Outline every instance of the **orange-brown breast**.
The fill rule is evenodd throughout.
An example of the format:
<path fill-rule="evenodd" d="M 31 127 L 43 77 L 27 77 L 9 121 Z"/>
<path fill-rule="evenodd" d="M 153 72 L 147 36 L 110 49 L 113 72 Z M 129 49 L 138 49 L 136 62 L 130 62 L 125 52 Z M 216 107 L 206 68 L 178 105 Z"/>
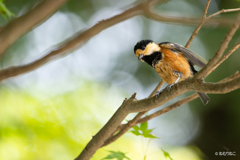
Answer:
<path fill-rule="evenodd" d="M 161 78 L 167 82 L 168 84 L 172 84 L 173 83 L 177 80 L 178 76 L 178 75 L 175 74 L 174 71 L 180 72 L 182 74 L 182 78 L 178 81 L 181 81 L 187 78 L 192 76 L 191 73 L 190 66 L 188 62 L 184 56 L 182 54 L 173 52 L 170 50 L 166 48 L 161 47 L 162 56 L 162 60 L 158 62 L 159 63 L 154 66 L 155 68 L 155 69 Z"/>

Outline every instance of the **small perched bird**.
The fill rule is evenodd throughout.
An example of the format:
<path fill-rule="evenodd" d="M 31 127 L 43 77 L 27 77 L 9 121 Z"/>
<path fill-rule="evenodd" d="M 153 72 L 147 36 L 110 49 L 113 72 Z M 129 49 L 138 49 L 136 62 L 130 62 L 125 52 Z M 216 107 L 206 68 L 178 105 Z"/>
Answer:
<path fill-rule="evenodd" d="M 170 90 L 172 86 L 178 82 L 186 79 L 189 77 L 193 77 L 197 72 L 193 66 L 193 65 L 197 65 L 198 67 L 203 68 L 207 62 L 207 61 L 193 52 L 178 44 L 169 42 L 164 42 L 157 44 L 151 40 L 142 40 L 138 42 L 137 43 L 134 48 L 134 52 L 138 59 L 144 62 L 145 62 L 154 68 L 160 77 L 169 84 L 168 89 Z M 210 100 L 208 96 L 204 93 L 198 93 L 200 98 L 202 101 L 205 106 L 209 101 Z M 156 92 L 156 96 L 157 96 L 161 93 L 160 92 Z"/>

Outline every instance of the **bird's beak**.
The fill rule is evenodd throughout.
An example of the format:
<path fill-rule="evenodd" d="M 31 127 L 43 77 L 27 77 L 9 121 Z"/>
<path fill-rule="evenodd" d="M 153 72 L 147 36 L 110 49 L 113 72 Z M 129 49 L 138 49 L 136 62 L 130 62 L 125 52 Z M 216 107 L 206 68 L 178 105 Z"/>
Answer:
<path fill-rule="evenodd" d="M 144 57 L 143 54 L 140 54 L 138 58 L 140 60 Z"/>

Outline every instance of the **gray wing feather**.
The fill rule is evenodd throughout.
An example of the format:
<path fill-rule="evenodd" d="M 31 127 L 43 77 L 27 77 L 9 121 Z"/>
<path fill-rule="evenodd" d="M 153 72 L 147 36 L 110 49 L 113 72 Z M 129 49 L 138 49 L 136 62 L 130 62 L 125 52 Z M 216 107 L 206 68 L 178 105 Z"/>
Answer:
<path fill-rule="evenodd" d="M 201 68 L 203 68 L 207 63 L 207 61 L 203 58 L 190 50 L 189 50 L 182 46 L 178 44 L 169 42 L 163 42 L 159 44 L 160 46 L 161 48 L 161 46 L 174 50 L 181 52 L 192 64 L 196 65 Z"/>
<path fill-rule="evenodd" d="M 186 58 L 188 58 L 189 61 L 193 63 L 193 64 L 198 66 L 198 67 L 202 68 L 206 65 L 207 61 L 195 53 L 189 50 L 178 44 L 174 43 L 173 43 L 176 49 L 180 51 Z"/>

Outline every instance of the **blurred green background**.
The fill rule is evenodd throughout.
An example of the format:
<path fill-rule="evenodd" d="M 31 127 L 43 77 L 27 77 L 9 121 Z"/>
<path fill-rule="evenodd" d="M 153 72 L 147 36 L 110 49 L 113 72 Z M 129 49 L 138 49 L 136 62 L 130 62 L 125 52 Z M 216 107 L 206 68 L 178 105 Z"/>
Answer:
<path fill-rule="evenodd" d="M 29 159 L 40 160 L 57 160 L 74 159 L 89 141 L 109 119 L 121 104 L 125 97 L 130 97 L 132 93 L 137 92 L 137 100 L 147 97 L 161 79 L 154 70 L 146 64 L 139 62 L 133 52 L 133 48 L 137 41 L 144 39 L 151 39 L 157 42 L 169 41 L 185 45 L 196 26 L 190 25 L 164 23 L 151 20 L 143 16 L 137 16 L 106 29 L 91 39 L 83 46 L 67 56 L 49 63 L 40 68 L 29 73 L 5 80 L 0 85 L 0 160 L 25 160 Z M 221 95 L 209 95 L 211 100 L 207 106 L 203 106 L 199 99 L 193 101 L 157 118 L 149 121 L 150 128 L 155 128 L 154 134 L 162 139 L 152 140 L 149 146 L 147 160 L 165 159 L 159 148 L 166 150 L 174 160 L 240 160 L 240 89 L 230 93 Z M 0 61 L 1 69 L 31 62 L 47 53 L 61 42 L 72 36 L 79 31 L 83 31 L 100 21 L 111 17 L 142 1 L 138 0 L 71 0 L 46 21 L 22 37 L 13 45 L 9 48 Z M 191 45 L 192 50 L 208 60 L 214 55 L 229 28 L 217 25 L 212 27 L 203 27 Z M 98 150 L 92 159 L 98 160 L 107 156 L 107 150 L 123 151 L 132 160 L 143 159 L 142 148 L 146 147 L 147 140 L 143 140 L 127 132 L 123 137 L 108 146 Z M 201 17 L 206 0 L 172 0 L 155 8 L 161 15 L 180 17 Z M 204 81 L 211 82 L 216 82 L 235 73 L 240 67 L 240 49 L 233 54 Z M 16 16 L 22 15 L 39 3 L 39 0 L 9 0 L 4 3 Z M 208 13 L 214 13 L 222 9 L 235 8 L 240 7 L 240 2 L 236 0 L 212 0 Z M 191 94 L 189 92 L 150 112 L 151 113 Z M 224 151 L 235 152 L 236 156 L 216 156 L 215 153 Z M 240 30 L 234 36 L 229 46 L 230 49 L 235 43 L 240 41 Z M 217 17 L 234 18 L 237 13 L 224 13 Z M 1 16 L 0 21 L 1 26 L 7 25 L 8 21 Z M 131 114 L 126 119 L 131 119 L 135 114 Z"/>

